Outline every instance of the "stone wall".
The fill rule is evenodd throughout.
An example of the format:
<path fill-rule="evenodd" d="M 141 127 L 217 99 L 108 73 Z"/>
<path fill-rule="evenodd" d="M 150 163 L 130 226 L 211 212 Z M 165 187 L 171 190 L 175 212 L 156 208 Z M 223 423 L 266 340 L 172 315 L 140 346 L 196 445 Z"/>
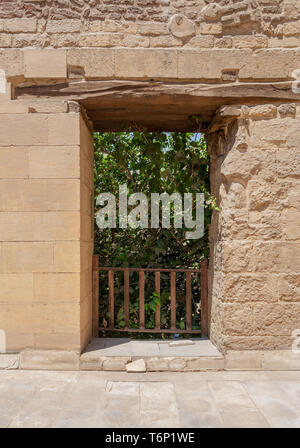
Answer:
<path fill-rule="evenodd" d="M 92 228 L 92 168 L 93 146 L 91 136 L 78 110 L 70 110 L 68 104 L 62 102 L 21 104 L 11 100 L 10 86 L 7 84 L 7 92 L 0 94 L 0 328 L 6 332 L 7 350 L 19 350 L 27 347 L 51 349 L 64 347 L 78 351 L 86 345 L 91 335 L 91 270 L 93 233 Z"/>
<path fill-rule="evenodd" d="M 92 258 L 94 251 L 94 158 L 94 143 L 90 128 L 87 125 L 88 121 L 83 119 L 81 115 L 79 124 L 80 138 L 80 272 L 81 276 L 80 280 L 81 284 L 80 295 L 80 348 L 84 348 L 91 339 L 92 335 Z M 70 258 L 73 256 L 70 253 Z"/>
<path fill-rule="evenodd" d="M 212 125 L 213 133 L 208 136 L 212 162 L 211 178 L 214 192 L 217 196 L 221 211 L 214 214 L 211 232 L 211 248 L 210 285 L 212 305 L 211 316 L 211 338 L 223 350 L 236 350 L 246 345 L 248 349 L 273 349 L 292 348 L 292 332 L 300 327 L 300 152 L 299 145 L 300 107 L 290 103 L 277 106 L 271 104 L 251 107 L 224 108 L 216 121 L 220 120 L 219 125 Z"/>
<path fill-rule="evenodd" d="M 91 274 L 93 227 L 92 127 L 111 129 L 130 119 L 132 112 L 141 117 L 141 125 L 159 125 L 168 130 L 173 126 L 195 126 L 194 115 L 207 135 L 212 161 L 212 186 L 222 210 L 214 214 L 211 233 L 210 286 L 211 312 L 211 339 L 222 351 L 231 350 L 290 348 L 292 331 L 300 327 L 300 300 L 299 160 L 300 96 L 291 88 L 295 70 L 300 68 L 300 5 L 298 0 L 184 0 L 7 0 L 0 4 L 0 326 L 7 334 L 8 349 L 17 350 L 24 347 L 81 350 L 91 337 Z"/>
<path fill-rule="evenodd" d="M 0 48 L 44 47 L 146 47 L 223 48 L 247 48 L 253 50 L 270 47 L 297 47 L 299 43 L 300 28 L 299 24 L 300 10 L 299 0 L 120 0 L 3 0 L 0 4 Z"/>

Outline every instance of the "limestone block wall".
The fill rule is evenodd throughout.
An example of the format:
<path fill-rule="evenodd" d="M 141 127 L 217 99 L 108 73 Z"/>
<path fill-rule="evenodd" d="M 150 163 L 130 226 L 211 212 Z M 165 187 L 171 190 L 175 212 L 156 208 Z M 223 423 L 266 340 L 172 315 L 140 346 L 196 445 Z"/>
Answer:
<path fill-rule="evenodd" d="M 291 349 L 293 330 L 300 328 L 300 142 L 300 106 L 295 104 L 282 104 L 277 106 L 271 104 L 251 107 L 243 106 L 237 109 L 225 108 L 220 115 L 220 128 L 208 136 L 212 160 L 212 170 L 211 174 L 213 189 L 218 198 L 221 211 L 214 214 L 211 232 L 212 247 L 210 272 L 211 310 L 211 338 L 222 350 L 257 349 Z"/>
<path fill-rule="evenodd" d="M 299 25 L 300 11 L 299 0 L 119 0 L 2 0 L 0 4 L 0 47 L 7 48 L 38 47 L 42 48 L 49 47 L 137 47 L 168 48 L 175 47 L 208 48 L 248 48 L 252 50 L 269 47 L 297 47 L 300 30 Z"/>
<path fill-rule="evenodd" d="M 300 328 L 299 253 L 299 128 L 299 94 L 291 90 L 295 70 L 300 69 L 300 0 L 2 0 L 0 4 L 0 169 L 0 328 L 7 332 L 8 349 L 18 350 L 26 347 L 81 350 L 91 336 L 91 276 L 93 221 L 93 149 L 90 127 L 83 108 L 99 130 L 112 100 L 116 109 L 120 99 L 120 120 L 124 119 L 122 107 L 130 97 L 132 112 L 135 98 L 148 100 L 146 111 L 151 115 L 150 100 L 163 98 L 168 107 L 174 98 L 185 107 L 187 120 L 193 115 L 207 117 L 204 108 L 208 108 L 211 114 L 201 123 L 207 134 L 212 160 L 212 187 L 222 210 L 214 215 L 211 231 L 212 252 L 210 261 L 211 339 L 222 350 L 291 348 L 291 330 Z M 199 101 L 199 108 L 189 115 L 186 108 L 190 101 Z M 214 123 L 208 123 L 216 112 Z"/>
<path fill-rule="evenodd" d="M 31 105 L 18 103 L 10 100 L 10 87 L 8 83 L 6 93 L 0 94 L 0 328 L 6 331 L 7 350 L 19 350 L 25 348 L 62 348 L 80 350 L 90 337 L 91 289 L 91 257 L 92 251 L 91 186 L 92 146 L 91 137 L 79 111 L 69 113 L 68 104 L 63 102 L 39 102 L 39 112 Z M 86 205 L 81 207 L 83 201 Z"/>
<path fill-rule="evenodd" d="M 81 279 L 80 302 L 80 345 L 81 349 L 87 345 L 92 336 L 92 263 L 94 236 L 94 147 L 92 134 L 84 119 L 80 117 L 79 129 L 80 131 L 80 273 Z"/>

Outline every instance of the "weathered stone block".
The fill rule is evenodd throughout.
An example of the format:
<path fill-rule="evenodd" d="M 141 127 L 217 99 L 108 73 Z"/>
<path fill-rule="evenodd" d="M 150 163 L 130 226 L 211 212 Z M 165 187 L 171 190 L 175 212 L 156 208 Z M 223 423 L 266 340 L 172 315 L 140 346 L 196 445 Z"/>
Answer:
<path fill-rule="evenodd" d="M 12 40 L 12 36 L 8 34 L 0 34 L 0 48 L 7 48 L 11 47 Z"/>
<path fill-rule="evenodd" d="M 143 78 L 147 79 L 152 78 L 177 78 L 177 54 L 175 50 L 153 50 L 149 49 L 125 50 L 115 49 L 115 73 L 117 78 Z"/>
<path fill-rule="evenodd" d="M 100 78 L 112 78 L 114 75 L 114 51 L 109 49 L 73 49 L 67 51 L 67 62 L 68 66 L 82 67 L 84 74 L 87 79 Z"/>
<path fill-rule="evenodd" d="M 21 272 L 48 272 L 53 270 L 53 244 L 46 242 L 5 242 L 3 245 L 3 271 L 12 273 Z"/>
<path fill-rule="evenodd" d="M 2 114 L 0 121 L 0 146 L 10 146 L 43 145 L 48 143 L 48 118 L 46 114 Z"/>
<path fill-rule="evenodd" d="M 60 179 L 63 178 L 67 179 L 70 178 L 79 178 L 80 174 L 79 151 L 79 146 L 51 146 L 53 147 L 45 146 L 38 146 L 28 148 L 29 156 L 29 178 L 56 178 Z M 26 148 L 23 149 L 26 155 Z M 0 158 L 1 156 L 1 149 L 0 151 Z"/>
<path fill-rule="evenodd" d="M 299 19 L 298 21 L 286 23 L 283 26 L 283 34 L 286 36 L 299 36 L 300 34 L 300 24 Z"/>
<path fill-rule="evenodd" d="M 73 240 L 79 240 L 80 236 L 80 212 L 74 212 L 2 212 L 0 215 L 0 240 L 5 241 L 49 241 L 64 240 L 68 241 Z"/>
<path fill-rule="evenodd" d="M 60 210 L 65 211 L 69 210 L 72 211 L 80 210 L 80 187 L 79 180 L 71 179 L 58 180 L 54 179 L 16 180 L 9 179 L 0 181 L 0 211 L 56 211 Z"/>
<path fill-rule="evenodd" d="M 79 114 L 73 113 L 69 113 L 67 114 L 50 114 L 48 117 L 48 143 L 55 146 L 60 145 L 80 145 L 80 127 L 79 129 L 80 119 Z"/>
<path fill-rule="evenodd" d="M 30 113 L 67 113 L 68 111 L 68 106 L 67 102 L 63 101 L 47 100 L 48 101 L 43 100 L 39 100 L 35 101 L 30 100 L 29 102 L 28 100 L 28 107 L 26 103 L 25 103 L 28 109 L 29 114 Z"/>
<path fill-rule="evenodd" d="M 16 101 L 17 100 L 12 101 L 4 99 L 4 100 L 0 102 L 0 114 L 19 114 L 17 113 L 23 114 L 28 112 L 28 107 L 26 104 Z M 10 96 L 10 88 L 7 88 L 7 96 Z"/>
<path fill-rule="evenodd" d="M 103 363 L 103 370 L 110 371 L 125 371 L 126 369 L 126 364 L 131 361 L 131 357 L 113 357 L 107 358 L 105 357 L 100 359 Z"/>
<path fill-rule="evenodd" d="M 169 33 L 167 26 L 165 23 L 142 23 L 137 26 L 137 33 L 138 33 L 142 35 L 146 35 L 157 36 L 168 35 Z"/>
<path fill-rule="evenodd" d="M 169 370 L 172 371 L 184 371 L 186 367 L 186 360 L 178 357 L 179 358 L 169 358 Z"/>
<path fill-rule="evenodd" d="M 262 119 L 275 118 L 277 115 L 277 110 L 276 106 L 272 105 L 263 105 L 259 106 L 256 106 L 249 108 L 249 114 L 250 118 L 255 119 Z"/>
<path fill-rule="evenodd" d="M 300 150 L 299 146 L 294 148 L 279 148 L 277 152 L 277 172 L 279 178 L 287 178 L 296 179 L 294 178 L 300 179 Z"/>
<path fill-rule="evenodd" d="M 137 36 L 125 35 L 122 41 L 123 46 L 125 46 L 130 48 L 134 48 L 141 47 L 146 48 L 150 46 L 150 38 L 147 36 Z"/>
<path fill-rule="evenodd" d="M 0 273 L 0 302 L 7 302 L 12 301 L 25 302 L 32 301 L 34 296 L 33 279 L 33 273 L 22 274 L 20 273 L 16 274 Z"/>
<path fill-rule="evenodd" d="M 87 358 L 84 357 L 84 353 L 80 358 L 80 362 L 79 369 L 82 370 L 96 370 L 94 371 L 102 370 L 103 361 L 102 361 L 97 358 L 93 359 Z"/>
<path fill-rule="evenodd" d="M 240 49 L 247 48 L 254 50 L 255 49 L 268 47 L 268 38 L 265 36 L 234 36 L 233 39 L 233 46 Z"/>
<path fill-rule="evenodd" d="M 78 370 L 79 366 L 79 352 L 66 351 L 44 350 L 46 351 L 32 350 L 23 350 L 20 355 L 20 369 L 29 370 Z"/>
<path fill-rule="evenodd" d="M 224 358 L 222 357 L 216 358 L 218 357 L 198 357 L 200 358 L 191 359 L 187 359 L 186 364 L 186 368 L 185 370 L 193 371 L 214 370 L 223 370 L 224 368 Z"/>
<path fill-rule="evenodd" d="M 17 18 L 15 19 L 6 19 L 4 22 L 4 31 L 8 32 L 9 33 L 35 33 L 37 29 L 37 21 L 36 19 L 24 18 Z"/>
<path fill-rule="evenodd" d="M 261 370 L 262 366 L 263 352 L 261 351 L 240 351 L 227 351 L 225 358 L 225 370 Z"/>
<path fill-rule="evenodd" d="M 17 179 L 19 178 L 24 179 L 29 177 L 29 157 L 27 148 L 1 147 L 0 150 L 0 179 L 10 179 L 8 178 Z"/>
<path fill-rule="evenodd" d="M 300 352 L 294 352 L 291 350 L 266 351 L 263 352 L 262 361 L 262 370 L 276 370 L 283 371 L 288 370 L 293 371 L 299 371 L 300 367 Z"/>
<path fill-rule="evenodd" d="M 82 47 L 112 47 L 121 46 L 122 41 L 123 37 L 123 34 L 111 33 L 91 33 L 89 34 L 81 34 L 79 38 L 79 46 Z"/>
<path fill-rule="evenodd" d="M 79 336 L 80 332 L 80 309 L 78 301 L 73 301 L 72 306 L 67 302 L 63 302 L 58 300 L 54 302 L 39 302 L 35 301 L 32 307 L 31 327 L 30 332 L 37 334 L 44 335 L 46 339 L 48 335 L 62 335 L 77 336 L 77 345 L 76 349 L 80 349 L 79 344 L 80 340 Z"/>
<path fill-rule="evenodd" d="M 54 271 L 59 272 L 80 272 L 80 243 L 76 241 L 58 241 L 54 243 Z"/>
<path fill-rule="evenodd" d="M 290 336 L 293 330 L 299 328 L 300 322 L 300 303 L 269 303 L 257 302 L 255 303 L 245 303 L 242 308 L 237 304 L 224 304 L 224 333 L 229 335 L 252 336 L 265 336 L 265 335 L 277 337 L 284 336 Z"/>
<path fill-rule="evenodd" d="M 232 48 L 233 44 L 233 40 L 232 37 L 226 36 L 224 37 L 222 37 L 215 39 L 215 46 L 218 48 Z"/>
<path fill-rule="evenodd" d="M 278 290 L 278 276 L 269 274 L 265 275 L 257 274 L 228 274 L 224 275 L 222 288 L 224 301 L 245 302 L 250 302 L 263 301 L 268 303 L 277 302 L 279 297 Z"/>
<path fill-rule="evenodd" d="M 204 23 L 204 22 L 200 24 L 200 34 L 204 34 L 221 35 L 222 33 L 222 24 L 218 23 Z"/>
<path fill-rule="evenodd" d="M 80 273 L 45 273 L 36 273 L 33 278 L 34 290 L 34 299 L 39 302 L 48 302 L 52 303 L 59 302 L 66 302 L 72 304 L 72 302 L 78 302 L 80 298 Z"/>
<path fill-rule="evenodd" d="M 24 50 L 24 66 L 25 72 L 24 74 L 26 78 L 66 78 L 67 74 L 66 50 L 53 50 L 46 49 L 42 50 Z"/>
<path fill-rule="evenodd" d="M 214 44 L 214 37 L 210 35 L 206 35 L 208 36 L 197 36 L 193 37 L 188 41 L 187 46 L 187 47 L 204 48 L 213 48 Z"/>
<path fill-rule="evenodd" d="M 166 358 L 161 358 L 158 357 L 154 358 L 147 358 L 146 361 L 147 371 L 165 371 L 169 370 L 169 366 L 168 361 Z"/>
<path fill-rule="evenodd" d="M 170 32 L 176 37 L 183 40 L 189 38 L 194 35 L 196 31 L 194 22 L 188 19 L 188 18 L 181 14 L 175 14 L 171 19 L 168 26 Z"/>
<path fill-rule="evenodd" d="M 258 50 L 248 58 L 247 64 L 244 65 L 239 72 L 239 80 L 256 79 L 264 80 L 262 79 L 289 79 L 293 70 L 298 68 L 300 62 L 298 62 L 300 55 L 293 50 L 269 49 L 261 49 L 263 50 Z"/>
<path fill-rule="evenodd" d="M 289 301 L 300 301 L 300 275 L 297 273 L 293 274 L 281 274 L 278 278 L 278 282 L 279 298 L 280 300 Z"/>
<path fill-rule="evenodd" d="M 181 40 L 169 35 L 164 35 L 162 36 L 150 36 L 150 40 L 149 45 L 151 47 L 157 48 L 155 47 L 164 48 L 180 47 L 182 46 L 182 42 Z"/>
<path fill-rule="evenodd" d="M 0 370 L 14 370 L 19 368 L 19 354 L 0 354 Z"/>
<path fill-rule="evenodd" d="M 11 303 L 13 301 L 8 301 L 4 303 L 0 303 L 0 328 L 6 332 L 6 350 L 19 350 L 19 348 L 24 348 L 29 341 L 33 344 L 32 332 L 33 326 L 33 304 L 28 301 Z M 14 345 L 15 339 L 18 344 Z M 24 337 L 24 341 L 22 341 L 22 337 Z"/>
<path fill-rule="evenodd" d="M 223 71 L 230 70 L 239 70 L 243 65 L 247 63 L 251 53 L 250 50 L 226 50 L 226 52 L 218 49 L 213 51 L 207 50 L 178 50 L 178 77 L 184 79 L 220 79 Z"/>
<path fill-rule="evenodd" d="M 292 117 L 296 116 L 296 104 L 294 103 L 288 103 L 284 104 L 281 104 L 278 109 L 280 116 L 283 117 L 289 116 Z"/>
<path fill-rule="evenodd" d="M 283 227 L 283 233 L 284 237 L 288 240 L 300 240 L 300 222 L 299 217 L 300 213 L 299 210 L 293 209 L 287 209 L 282 212 L 281 218 Z"/>
<path fill-rule="evenodd" d="M 68 20 L 49 20 L 47 23 L 46 28 L 46 32 L 50 34 L 63 33 L 69 33 L 80 32 L 81 26 L 81 21 L 79 20 L 74 19 L 70 19 Z"/>
<path fill-rule="evenodd" d="M 137 360 L 136 360 L 127 364 L 126 365 L 126 371 L 129 372 L 135 373 L 138 372 L 146 372 L 146 364 L 144 359 L 139 359 Z"/>

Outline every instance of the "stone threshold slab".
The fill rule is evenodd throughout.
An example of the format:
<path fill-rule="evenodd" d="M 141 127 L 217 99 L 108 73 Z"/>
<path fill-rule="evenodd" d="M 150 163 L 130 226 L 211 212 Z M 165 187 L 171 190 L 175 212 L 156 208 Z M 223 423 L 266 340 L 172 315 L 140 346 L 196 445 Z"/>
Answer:
<path fill-rule="evenodd" d="M 220 370 L 224 369 L 224 357 L 208 339 L 192 339 L 144 340 L 139 340 L 127 338 L 94 338 L 80 357 L 80 370 L 98 370 L 125 371 L 127 366 L 131 363 L 140 360 L 144 362 L 139 364 L 144 366 L 141 371 L 188 371 L 211 370 Z M 176 345 L 172 345 L 176 341 Z"/>
<path fill-rule="evenodd" d="M 196 338 L 186 339 L 150 340 L 141 340 L 126 338 L 94 338 L 84 351 L 83 354 L 85 358 L 98 356 L 99 357 L 115 356 L 136 357 L 218 357 L 222 355 L 215 346 L 211 343 L 209 339 Z M 178 345 L 173 345 L 174 341 Z"/>

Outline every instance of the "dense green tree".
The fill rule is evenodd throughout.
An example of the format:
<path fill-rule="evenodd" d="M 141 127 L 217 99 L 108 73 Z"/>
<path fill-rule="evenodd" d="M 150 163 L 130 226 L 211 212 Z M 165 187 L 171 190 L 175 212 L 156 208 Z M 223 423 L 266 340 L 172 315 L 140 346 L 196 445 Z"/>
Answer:
<path fill-rule="evenodd" d="M 118 198 L 120 184 L 127 184 L 129 194 L 136 192 L 143 192 L 150 198 L 150 193 L 168 193 L 179 192 L 183 197 L 183 193 L 205 193 L 205 235 L 200 240 L 189 240 L 185 239 L 186 228 L 178 229 L 149 229 L 99 229 L 95 226 L 95 253 L 100 254 L 100 261 L 101 265 L 147 267 L 198 267 L 202 257 L 208 255 L 207 231 L 210 220 L 211 209 L 214 205 L 214 201 L 209 192 L 209 163 L 205 140 L 201 134 L 183 133 L 165 133 L 134 131 L 136 132 L 100 133 L 95 134 L 95 197 L 101 192 L 111 192 Z"/>
<path fill-rule="evenodd" d="M 173 226 L 169 229 L 160 228 L 156 229 L 129 228 L 99 229 L 95 224 L 95 253 L 100 256 L 100 265 L 120 267 L 159 267 L 198 268 L 202 258 L 208 255 L 208 229 L 212 209 L 216 204 L 210 194 L 209 171 L 209 160 L 204 137 L 199 133 L 164 133 L 137 130 L 129 132 L 96 133 L 94 137 L 95 145 L 95 199 L 99 193 L 110 192 L 118 198 L 120 184 L 127 184 L 128 193 L 144 192 L 150 200 L 151 193 L 186 193 L 205 193 L 205 235 L 200 239 L 187 240 L 185 236 L 186 228 L 176 229 Z M 162 309 L 162 326 L 169 326 L 169 292 L 167 275 L 162 275 L 162 293 L 160 301 L 154 292 L 153 282 L 149 280 L 147 284 L 145 311 L 146 311 L 146 328 L 153 328 L 155 305 L 160 302 Z M 131 306 L 130 304 L 131 327 L 138 327 L 138 276 L 132 273 L 130 281 Z M 123 283 L 121 274 L 116 276 L 116 325 L 122 326 L 124 322 L 123 297 Z M 177 313 L 179 326 L 184 329 L 184 311 L 180 304 L 181 292 L 184 303 L 184 291 L 179 290 Z M 102 299 L 102 322 L 105 326 L 108 315 L 107 304 Z M 193 305 L 195 319 L 198 320 L 197 308 L 200 304 L 196 301 Z M 199 288 L 197 277 L 193 283 L 193 288 Z M 102 298 L 106 289 L 103 285 Z M 195 320 L 195 328 L 199 328 Z"/>

